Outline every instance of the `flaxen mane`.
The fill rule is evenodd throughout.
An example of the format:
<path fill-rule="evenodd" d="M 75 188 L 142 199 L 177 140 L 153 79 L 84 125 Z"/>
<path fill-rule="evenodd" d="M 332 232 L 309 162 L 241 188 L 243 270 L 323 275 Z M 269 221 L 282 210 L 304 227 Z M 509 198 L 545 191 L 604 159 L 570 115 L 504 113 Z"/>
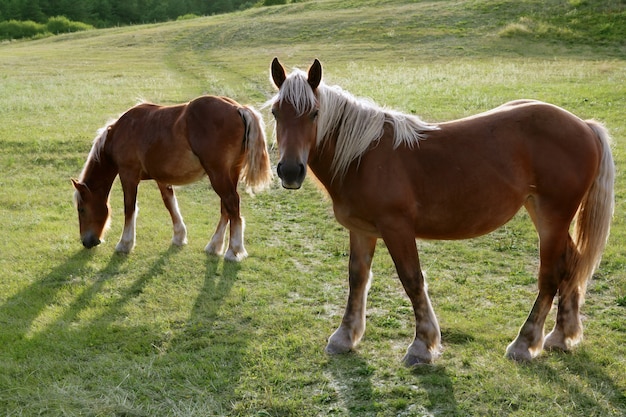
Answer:
<path fill-rule="evenodd" d="M 109 120 L 106 125 L 99 129 L 98 128 L 97 134 L 93 141 L 92 147 L 90 151 L 86 162 L 79 177 L 79 181 L 83 181 L 88 167 L 91 163 L 100 161 L 100 156 L 106 142 L 107 136 L 109 129 L 117 120 Z"/>
<path fill-rule="evenodd" d="M 98 129 L 96 137 L 94 138 L 92 146 L 88 155 L 88 157 L 79 177 L 78 181 L 80 182 L 84 181 L 88 169 L 91 164 L 99 162 L 102 151 L 106 142 L 107 134 L 109 130 L 109 127 L 113 125 L 117 120 L 110 120 L 104 127 Z M 74 194 L 74 201 L 75 205 L 79 204 L 81 199 L 80 193 L 76 190 Z"/>
<path fill-rule="evenodd" d="M 317 98 L 308 84 L 306 73 L 296 69 L 289 75 L 272 101 L 277 102 L 288 101 L 300 115 L 311 112 L 318 103 L 319 107 L 317 126 L 317 145 L 320 146 L 327 138 L 336 136 L 335 153 L 331 168 L 334 177 L 341 179 L 345 174 L 350 164 L 361 157 L 371 144 L 382 137 L 385 122 L 393 125 L 394 135 L 394 148 L 404 145 L 412 148 L 431 131 L 439 129 L 437 125 L 423 122 L 418 117 L 383 108 L 369 101 L 357 98 L 337 86 L 328 86 L 321 82 L 317 89 Z"/>

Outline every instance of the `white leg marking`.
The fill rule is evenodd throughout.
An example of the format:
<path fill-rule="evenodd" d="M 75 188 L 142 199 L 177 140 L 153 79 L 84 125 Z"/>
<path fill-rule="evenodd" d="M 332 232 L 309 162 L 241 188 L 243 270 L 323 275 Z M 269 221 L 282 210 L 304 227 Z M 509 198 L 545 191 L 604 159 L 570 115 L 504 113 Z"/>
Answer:
<path fill-rule="evenodd" d="M 126 222 L 120 240 L 116 246 L 115 251 L 123 253 L 129 253 L 133 249 L 135 245 L 136 230 L 136 221 L 138 213 L 138 207 L 135 207 L 135 210 L 132 217 L 131 217 L 130 221 Z"/>
<path fill-rule="evenodd" d="M 172 207 L 172 212 L 173 230 L 174 232 L 172 240 L 172 244 L 179 246 L 185 245 L 188 243 L 187 238 L 187 230 L 182 217 L 176 198 L 174 196 Z"/>
<path fill-rule="evenodd" d="M 244 246 L 244 236 L 245 222 L 242 217 L 241 220 L 238 224 L 234 224 L 231 222 L 230 238 L 229 245 L 228 249 L 225 255 L 225 259 L 231 261 L 239 262 L 249 255 L 248 254 Z"/>
<path fill-rule="evenodd" d="M 209 243 L 205 246 L 205 253 L 221 256 L 224 253 L 225 237 L 226 228 L 229 222 L 227 216 L 221 216 L 217 226 L 216 230 Z"/>

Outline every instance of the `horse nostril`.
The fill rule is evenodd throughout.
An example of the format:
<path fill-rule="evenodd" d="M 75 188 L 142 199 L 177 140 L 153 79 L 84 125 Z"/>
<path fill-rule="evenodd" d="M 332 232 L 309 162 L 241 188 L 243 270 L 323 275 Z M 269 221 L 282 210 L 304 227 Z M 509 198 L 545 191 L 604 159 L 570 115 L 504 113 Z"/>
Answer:
<path fill-rule="evenodd" d="M 306 169 L 305 165 L 301 163 L 300 166 L 299 164 L 300 170 L 299 177 L 302 178 L 304 177 L 306 170 Z"/>
<path fill-rule="evenodd" d="M 282 178 L 282 162 L 279 162 L 277 165 L 277 174 L 279 178 Z"/>
<path fill-rule="evenodd" d="M 91 236 L 87 236 L 89 237 L 85 237 L 82 241 L 83 246 L 88 249 L 90 249 L 100 244 L 102 242 L 99 238 Z"/>

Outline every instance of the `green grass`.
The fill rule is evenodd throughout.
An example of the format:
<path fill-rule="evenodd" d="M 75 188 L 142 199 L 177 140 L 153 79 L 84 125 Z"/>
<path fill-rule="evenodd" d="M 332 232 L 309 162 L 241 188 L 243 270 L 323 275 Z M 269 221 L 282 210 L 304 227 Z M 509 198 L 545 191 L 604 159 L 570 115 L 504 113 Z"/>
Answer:
<path fill-rule="evenodd" d="M 621 169 L 626 161 L 626 52 L 623 38 L 624 6 L 618 2 L 507 1 L 491 0 L 419 2 L 371 0 L 307 2 L 163 24 L 93 31 L 0 45 L 0 247 L 0 415 L 103 416 L 423 416 L 621 416 L 626 414 L 626 267 L 625 182 Z M 582 117 L 603 120 L 613 135 L 617 168 L 616 209 L 611 237 L 601 266 L 590 285 L 585 306 L 585 342 L 571 354 L 545 354 L 529 365 L 519 365 L 503 358 L 505 347 L 515 336 L 536 295 L 537 239 L 526 214 L 521 214 L 503 228 L 483 238 L 457 242 L 418 242 L 433 302 L 442 328 L 444 353 L 435 365 L 406 370 L 399 362 L 413 334 L 412 312 L 384 245 L 380 244 L 375 260 L 366 335 L 355 353 L 331 358 L 323 352 L 325 341 L 340 322 L 347 293 L 348 234 L 334 221 L 329 202 L 310 181 L 298 192 L 283 191 L 278 184 L 253 198 L 242 192 L 242 210 L 247 221 L 246 242 L 250 257 L 239 266 L 206 256 L 202 250 L 218 220 L 219 201 L 206 182 L 178 189 L 179 202 L 189 230 L 189 245 L 181 249 L 170 248 L 171 225 L 154 183 L 140 185 L 136 250 L 126 257 L 112 251 L 122 229 L 122 192 L 116 181 L 111 199 L 115 217 L 106 243 L 89 252 L 80 246 L 70 178 L 79 174 L 97 128 L 141 99 L 174 104 L 204 93 L 224 94 L 259 107 L 275 93 L 268 80 L 269 62 L 276 55 L 287 65 L 305 68 L 316 56 L 323 62 L 326 81 L 387 106 L 421 115 L 425 120 L 440 121 L 472 114 L 520 97 L 542 99 L 564 107 Z M 514 24 L 525 24 L 528 32 L 512 30 Z"/>

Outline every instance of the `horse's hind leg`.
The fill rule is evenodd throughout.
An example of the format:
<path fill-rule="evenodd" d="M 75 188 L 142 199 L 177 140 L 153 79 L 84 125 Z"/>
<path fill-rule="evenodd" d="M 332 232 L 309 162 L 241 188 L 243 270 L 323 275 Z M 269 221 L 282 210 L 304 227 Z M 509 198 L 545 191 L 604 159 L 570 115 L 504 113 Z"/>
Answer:
<path fill-rule="evenodd" d="M 548 335 L 545 340 L 544 345 L 544 349 L 568 351 L 582 340 L 583 332 L 579 312 L 580 305 L 582 304 L 585 289 L 570 285 L 571 280 L 563 280 L 558 291 L 559 298 L 557 316 L 554 328 Z M 577 256 L 577 252 L 571 239 L 568 246 L 567 265 L 575 264 L 573 257 Z M 568 274 L 567 279 L 572 275 Z"/>
<path fill-rule="evenodd" d="M 367 294 L 371 279 L 371 265 L 377 239 L 371 237 L 350 232 L 349 288 L 348 300 L 341 325 L 330 337 L 325 351 L 330 354 L 344 353 L 353 349 L 363 336 L 366 324 L 366 310 Z"/>
<path fill-rule="evenodd" d="M 215 242 L 215 248 L 219 247 L 219 242 L 223 241 L 226 225 L 230 222 L 230 232 L 228 248 L 224 256 L 226 260 L 238 262 L 248 256 L 247 252 L 244 246 L 244 229 L 245 225 L 244 220 L 240 215 L 240 198 L 237 189 L 237 182 L 229 178 L 238 178 L 238 174 L 228 175 L 217 175 L 213 172 L 209 171 L 209 175 L 213 188 L 221 199 L 221 217 L 217 227 L 216 232 L 211 241 L 205 250 L 210 251 L 211 242 Z"/>
<path fill-rule="evenodd" d="M 526 207 L 538 231 L 540 243 L 540 264 L 538 280 L 539 293 L 531 311 L 526 321 L 521 328 L 517 337 L 507 348 L 506 353 L 509 358 L 521 361 L 527 361 L 537 356 L 543 348 L 544 342 L 544 326 L 546 318 L 552 307 L 553 300 L 560 286 L 567 281 L 571 242 L 568 231 L 571 219 L 566 216 L 553 216 L 549 218 L 545 218 L 538 214 L 535 206 L 530 202 Z"/>
<path fill-rule="evenodd" d="M 173 233 L 172 244 L 179 246 L 187 244 L 187 231 L 181 214 L 179 208 L 173 187 L 170 185 L 157 182 L 164 204 L 169 212 L 173 223 Z"/>

